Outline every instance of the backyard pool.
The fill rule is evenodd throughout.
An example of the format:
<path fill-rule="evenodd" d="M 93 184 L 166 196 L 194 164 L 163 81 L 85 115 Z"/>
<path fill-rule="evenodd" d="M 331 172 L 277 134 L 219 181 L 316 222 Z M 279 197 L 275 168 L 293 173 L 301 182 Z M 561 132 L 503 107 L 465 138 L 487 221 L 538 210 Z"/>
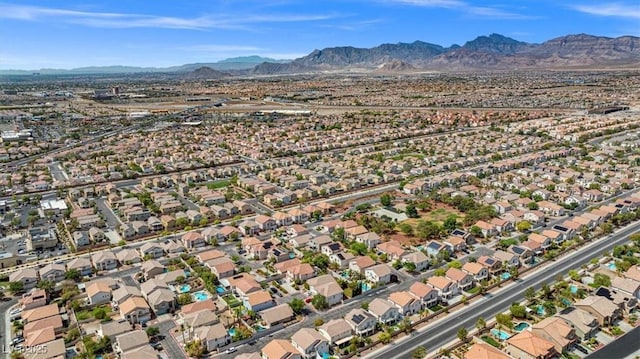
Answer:
<path fill-rule="evenodd" d="M 201 290 L 203 291 L 198 291 L 193 293 L 192 295 L 194 299 L 194 300 L 199 302 L 207 300 L 211 298 L 211 296 L 207 291 Z"/>
<path fill-rule="evenodd" d="M 515 331 L 520 332 L 524 330 L 529 327 L 530 327 L 530 324 L 525 322 L 519 322 L 514 328 Z"/>
<path fill-rule="evenodd" d="M 223 288 L 225 287 L 219 286 L 216 287 L 216 292 L 219 293 L 224 293 L 225 289 Z"/>
<path fill-rule="evenodd" d="M 575 285 L 570 285 L 569 287 L 570 291 L 572 294 L 576 294 L 578 290 L 578 287 Z"/>
<path fill-rule="evenodd" d="M 177 287 L 177 291 L 180 293 L 187 293 L 191 291 L 191 286 L 188 284 L 183 284 Z"/>
<path fill-rule="evenodd" d="M 507 272 L 505 272 L 501 274 L 501 279 L 504 280 L 508 280 L 511 276 L 511 274 Z"/>
<path fill-rule="evenodd" d="M 364 281 L 361 285 L 361 288 L 362 292 L 365 292 L 370 290 L 371 288 L 369 284 L 365 282 Z"/>
<path fill-rule="evenodd" d="M 606 266 L 609 270 L 613 271 L 617 271 L 617 266 L 615 262 L 613 261 L 611 261 L 607 263 Z"/>
<path fill-rule="evenodd" d="M 349 273 L 346 271 L 344 271 L 340 273 L 340 276 L 344 279 L 348 279 L 349 277 Z"/>
<path fill-rule="evenodd" d="M 262 326 L 258 324 L 256 326 L 255 324 L 253 328 L 258 332 L 266 330 L 267 328 Z"/>
<path fill-rule="evenodd" d="M 491 329 L 491 331 L 490 331 L 493 336 L 501 340 L 505 340 L 509 338 L 510 337 L 509 333 L 505 332 L 501 330 L 495 329 Z"/>
<path fill-rule="evenodd" d="M 236 334 L 236 330 L 235 328 L 231 328 L 227 330 L 227 331 L 229 335 L 229 336 L 234 337 Z"/>
<path fill-rule="evenodd" d="M 543 316 L 547 313 L 546 312 L 543 306 L 542 305 L 538 305 L 536 312 L 538 315 Z"/>

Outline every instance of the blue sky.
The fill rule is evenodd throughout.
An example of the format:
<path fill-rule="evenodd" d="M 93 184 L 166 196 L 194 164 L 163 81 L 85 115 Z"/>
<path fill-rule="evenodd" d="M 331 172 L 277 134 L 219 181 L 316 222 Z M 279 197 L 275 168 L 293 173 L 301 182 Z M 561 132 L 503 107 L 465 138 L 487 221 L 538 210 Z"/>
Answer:
<path fill-rule="evenodd" d="M 303 56 L 315 49 L 336 46 L 372 47 L 384 43 L 410 42 L 420 40 L 447 46 L 463 43 L 480 35 L 499 33 L 522 41 L 539 42 L 567 34 L 586 33 L 605 36 L 640 35 L 640 1 L 636 0 L 505 0 L 497 1 L 463 0 L 158 0 L 83 1 L 67 0 L 26 0 L 7 2 L 0 1 L 0 69 L 72 68 L 82 66 L 124 65 L 161 67 L 197 62 L 212 62 L 234 56 L 260 55 L 276 58 L 294 58 Z"/>

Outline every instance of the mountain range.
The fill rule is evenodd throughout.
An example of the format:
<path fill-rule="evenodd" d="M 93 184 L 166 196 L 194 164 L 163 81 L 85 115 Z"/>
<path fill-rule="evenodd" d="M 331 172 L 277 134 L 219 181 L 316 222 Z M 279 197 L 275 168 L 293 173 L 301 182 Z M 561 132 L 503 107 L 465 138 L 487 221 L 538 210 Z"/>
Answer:
<path fill-rule="evenodd" d="M 137 73 L 174 73 L 189 72 L 204 67 L 219 71 L 242 70 L 246 70 L 254 68 L 258 64 L 266 62 L 273 63 L 285 63 L 292 60 L 279 60 L 265 57 L 255 56 L 234 57 L 210 63 L 195 63 L 169 67 L 160 68 L 156 67 L 114 66 L 98 66 L 84 67 L 69 69 L 53 69 L 23 70 L 0 70 L 0 75 L 29 75 L 36 73 L 43 75 L 74 75 L 97 74 L 114 74 Z"/>
<path fill-rule="evenodd" d="M 309 55 L 294 60 L 288 63 L 275 64 L 267 62 L 260 64 L 251 71 L 255 74 L 270 74 L 324 71 L 359 68 L 369 68 L 379 71 L 387 69 L 392 72 L 402 71 L 436 70 L 440 71 L 455 70 L 503 70 L 547 68 L 636 67 L 640 67 L 640 38 L 631 36 L 612 38 L 582 34 L 565 36 L 549 40 L 537 45 L 519 41 L 497 34 L 486 36 L 481 36 L 460 46 L 455 44 L 447 48 L 434 44 L 418 41 L 410 43 L 384 44 L 371 48 L 335 47 L 312 51 Z"/>
<path fill-rule="evenodd" d="M 211 63 L 197 63 L 163 68 L 118 66 L 77 68 L 69 70 L 45 69 L 32 71 L 12 70 L 0 70 L 0 75 L 25 75 L 34 73 L 58 75 L 67 74 L 177 73 L 180 77 L 193 79 L 216 78 L 237 75 L 260 75 L 285 74 L 362 69 L 379 72 L 451 71 L 482 70 L 553 69 L 602 68 L 640 68 L 640 37 L 624 36 L 614 38 L 582 34 L 562 36 L 538 44 L 522 42 L 499 34 L 491 34 L 487 36 L 480 36 L 464 44 L 447 47 L 421 41 L 409 43 L 384 44 L 371 48 L 359 48 L 350 46 L 332 47 L 314 51 L 303 57 L 292 60 L 277 60 L 256 56 L 238 57 Z"/>

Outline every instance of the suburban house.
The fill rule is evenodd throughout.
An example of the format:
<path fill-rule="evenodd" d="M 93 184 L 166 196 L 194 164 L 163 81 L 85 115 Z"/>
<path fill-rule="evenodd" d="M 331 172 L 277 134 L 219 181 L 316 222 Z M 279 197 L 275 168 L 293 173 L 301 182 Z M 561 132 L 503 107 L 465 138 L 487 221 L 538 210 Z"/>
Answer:
<path fill-rule="evenodd" d="M 364 270 L 376 264 L 375 263 L 375 262 L 371 257 L 367 256 L 358 256 L 349 262 L 349 270 L 359 273 L 364 274 Z"/>
<path fill-rule="evenodd" d="M 621 311 L 619 307 L 605 297 L 597 296 L 592 295 L 580 300 L 573 305 L 577 308 L 587 312 L 596 318 L 600 326 L 605 326 L 613 324 L 621 315 Z"/>
<path fill-rule="evenodd" d="M 330 345 L 335 345 L 339 347 L 343 347 L 349 344 L 349 342 L 352 336 L 352 328 L 345 319 L 340 318 L 331 320 L 325 323 L 318 328 L 319 333 L 323 335 L 329 342 Z"/>
<path fill-rule="evenodd" d="M 86 292 L 88 299 L 90 305 L 95 306 L 103 304 L 111 303 L 111 295 L 112 291 L 108 284 L 100 281 L 95 281 L 86 287 Z"/>
<path fill-rule="evenodd" d="M 140 252 L 143 258 L 153 258 L 155 259 L 160 258 L 164 256 L 164 249 L 160 244 L 151 242 L 145 242 L 139 249 Z"/>
<path fill-rule="evenodd" d="M 438 291 L 432 287 L 428 285 L 421 282 L 416 282 L 411 285 L 408 291 L 413 295 L 421 301 L 422 308 L 426 308 L 431 307 L 437 304 L 440 300 Z"/>
<path fill-rule="evenodd" d="M 269 327 L 290 321 L 294 319 L 295 315 L 292 309 L 287 303 L 285 303 L 263 310 L 258 313 L 268 327 Z"/>
<path fill-rule="evenodd" d="M 416 271 L 422 271 L 428 269 L 430 264 L 430 259 L 424 253 L 420 251 L 416 251 L 405 255 L 401 258 L 403 263 L 413 263 L 416 267 Z"/>
<path fill-rule="evenodd" d="M 553 343 L 556 351 L 560 353 L 565 351 L 578 340 L 575 330 L 570 323 L 557 316 L 555 316 L 546 318 L 539 322 L 534 324 L 531 328 L 532 333 L 541 337 Z"/>
<path fill-rule="evenodd" d="M 9 282 L 22 282 L 24 290 L 29 290 L 35 287 L 38 280 L 38 272 L 33 268 L 24 268 L 13 272 L 9 274 Z"/>
<path fill-rule="evenodd" d="M 434 288 L 438 291 L 439 297 L 443 299 L 449 299 L 453 297 L 459 293 L 459 289 L 456 283 L 445 277 L 432 276 L 427 280 L 427 284 Z"/>
<path fill-rule="evenodd" d="M 484 266 L 476 262 L 467 262 L 462 266 L 462 270 L 472 276 L 474 281 L 479 282 L 488 279 L 489 275 L 488 269 Z"/>
<path fill-rule="evenodd" d="M 65 279 L 65 268 L 64 264 L 49 263 L 39 269 L 39 274 L 40 280 L 46 280 L 58 283 Z"/>
<path fill-rule="evenodd" d="M 379 323 L 384 324 L 392 324 L 398 321 L 401 316 L 399 311 L 397 307 L 390 301 L 385 299 L 379 298 L 375 298 L 370 302 L 368 307 L 368 311 Z"/>
<path fill-rule="evenodd" d="M 408 316 L 419 313 L 422 308 L 422 304 L 419 298 L 415 296 L 408 291 L 401 291 L 399 292 L 394 292 L 389 295 L 389 301 L 393 303 L 397 307 L 399 311 L 402 316 Z"/>
<path fill-rule="evenodd" d="M 473 286 L 474 282 L 474 277 L 466 272 L 460 269 L 454 268 L 450 268 L 445 272 L 445 277 L 456 283 L 458 288 L 461 290 L 465 290 L 469 289 Z"/>
<path fill-rule="evenodd" d="M 563 319 L 570 324 L 575 330 L 576 335 L 583 340 L 586 340 L 594 336 L 600 328 L 598 321 L 593 315 L 583 310 L 573 307 L 569 307 L 560 312 L 557 316 L 558 317 Z"/>
<path fill-rule="evenodd" d="M 243 300 L 243 304 L 246 309 L 251 311 L 258 312 L 270 308 L 276 305 L 275 301 L 273 299 L 269 293 L 265 290 L 258 290 L 247 295 Z"/>
<path fill-rule="evenodd" d="M 261 351 L 262 355 L 262 359 L 301 359 L 302 357 L 300 352 L 292 345 L 290 341 L 282 339 L 273 339 L 263 347 Z"/>
<path fill-rule="evenodd" d="M 232 339 L 228 333 L 227 329 L 220 323 L 203 326 L 198 327 L 193 330 L 193 336 L 201 340 L 204 345 L 207 352 L 211 352 L 221 347 L 228 345 Z"/>
<path fill-rule="evenodd" d="M 346 314 L 344 318 L 349 324 L 352 328 L 356 335 L 364 336 L 368 336 L 374 333 L 376 328 L 377 319 L 373 315 L 361 308 L 355 308 Z"/>
<path fill-rule="evenodd" d="M 327 300 L 329 306 L 333 306 L 338 304 L 342 302 L 343 296 L 343 291 L 341 287 L 331 275 L 328 274 L 308 279 L 307 282 L 309 285 L 311 293 L 319 294 L 323 295 Z"/>
<path fill-rule="evenodd" d="M 91 255 L 91 260 L 96 270 L 101 271 L 106 271 L 115 269 L 117 266 L 117 259 L 112 251 L 101 251 L 95 253 Z"/>
<path fill-rule="evenodd" d="M 145 323 L 151 319 L 151 311 L 149 306 L 143 297 L 132 296 L 122 302 L 119 306 L 119 310 L 122 317 L 132 324 L 140 324 Z"/>
<path fill-rule="evenodd" d="M 522 359 L 548 359 L 555 358 L 558 354 L 555 348 L 554 343 L 530 332 L 531 331 L 523 331 L 506 340 L 506 347 L 505 349 L 506 353 L 512 357 Z"/>
<path fill-rule="evenodd" d="M 291 343 L 295 349 L 299 351 L 305 359 L 310 359 L 319 357 L 323 357 L 323 354 L 329 353 L 330 346 L 328 340 L 316 330 L 311 328 L 301 328 L 291 336 Z"/>
<path fill-rule="evenodd" d="M 66 263 L 66 270 L 68 271 L 75 270 L 79 272 L 81 276 L 87 276 L 91 275 L 93 271 L 93 267 L 91 263 L 90 259 L 83 257 L 77 257 Z"/>
<path fill-rule="evenodd" d="M 364 274 L 367 281 L 376 284 L 381 285 L 389 283 L 391 280 L 391 268 L 385 263 L 375 265 L 365 269 Z"/>
<path fill-rule="evenodd" d="M 490 345 L 483 342 L 476 342 L 468 348 L 464 355 L 463 359 L 511 359 L 511 357 L 498 349 L 497 349 Z"/>

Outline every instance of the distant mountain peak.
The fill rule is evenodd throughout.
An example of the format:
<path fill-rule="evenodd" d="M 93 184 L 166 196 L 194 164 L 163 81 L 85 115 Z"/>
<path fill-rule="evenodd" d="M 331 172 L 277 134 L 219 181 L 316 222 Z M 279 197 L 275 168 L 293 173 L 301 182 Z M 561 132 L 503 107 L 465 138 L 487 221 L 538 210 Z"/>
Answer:
<path fill-rule="evenodd" d="M 505 54 L 512 54 L 523 48 L 528 46 L 528 44 L 496 33 L 493 33 L 487 36 L 479 36 L 473 40 L 466 42 L 463 46 L 463 48 L 473 51 L 507 55 Z"/>

